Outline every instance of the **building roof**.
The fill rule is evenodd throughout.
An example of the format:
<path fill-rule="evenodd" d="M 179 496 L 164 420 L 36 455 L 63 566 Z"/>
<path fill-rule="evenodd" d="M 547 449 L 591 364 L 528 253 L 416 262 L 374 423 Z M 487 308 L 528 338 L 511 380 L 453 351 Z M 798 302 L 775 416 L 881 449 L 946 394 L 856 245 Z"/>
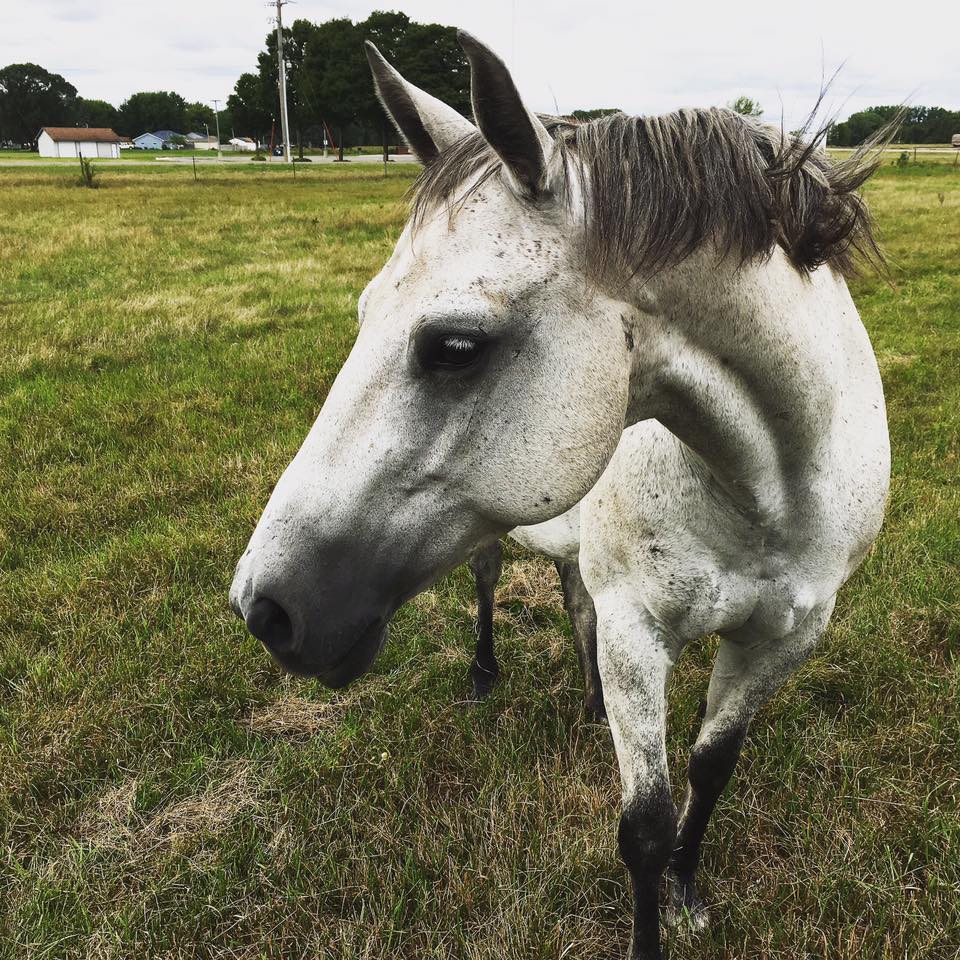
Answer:
<path fill-rule="evenodd" d="M 216 142 L 216 137 L 211 135 L 205 135 L 194 132 L 190 132 L 186 136 L 187 139 L 194 142 Z"/>
<path fill-rule="evenodd" d="M 67 127 L 42 127 L 40 133 L 45 132 L 54 142 L 92 142 L 119 143 L 124 139 L 116 134 L 111 128 Z"/>
<path fill-rule="evenodd" d="M 153 135 L 166 142 L 174 137 L 184 136 L 176 131 L 168 130 L 160 130 L 154 132 Z"/>

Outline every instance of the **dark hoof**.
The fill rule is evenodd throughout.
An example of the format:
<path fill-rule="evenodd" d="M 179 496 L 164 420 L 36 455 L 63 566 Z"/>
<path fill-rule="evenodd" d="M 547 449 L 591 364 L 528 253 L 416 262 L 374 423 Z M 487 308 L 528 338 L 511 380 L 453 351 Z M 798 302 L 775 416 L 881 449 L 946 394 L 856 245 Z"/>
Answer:
<path fill-rule="evenodd" d="M 658 946 L 645 948 L 631 947 L 626 960 L 665 960 L 665 955 L 661 948 Z"/>
<path fill-rule="evenodd" d="M 584 712 L 586 720 L 591 723 L 605 724 L 608 722 L 606 710 L 602 698 L 595 699 L 591 698 L 584 701 Z"/>
<path fill-rule="evenodd" d="M 486 670 L 475 663 L 471 665 L 470 673 L 473 689 L 474 700 L 483 701 L 489 698 L 497 681 L 499 674 L 499 670 L 495 668 L 493 671 Z"/>
<path fill-rule="evenodd" d="M 666 874 L 667 882 L 667 904 L 662 916 L 667 926 L 688 930 L 692 933 L 698 933 L 708 929 L 710 920 L 709 913 L 697 889 L 695 878 L 691 876 L 681 876 L 668 869 Z"/>

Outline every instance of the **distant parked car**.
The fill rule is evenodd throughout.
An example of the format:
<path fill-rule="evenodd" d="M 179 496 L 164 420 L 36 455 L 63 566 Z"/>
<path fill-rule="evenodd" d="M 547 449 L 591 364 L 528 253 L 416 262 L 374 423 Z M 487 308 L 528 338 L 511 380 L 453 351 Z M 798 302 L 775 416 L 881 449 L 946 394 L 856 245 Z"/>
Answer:
<path fill-rule="evenodd" d="M 960 133 L 952 135 L 951 142 L 952 146 L 956 149 L 960 149 Z"/>
<path fill-rule="evenodd" d="M 284 148 L 282 144 L 277 144 L 273 149 L 273 155 L 279 157 L 284 156 Z"/>

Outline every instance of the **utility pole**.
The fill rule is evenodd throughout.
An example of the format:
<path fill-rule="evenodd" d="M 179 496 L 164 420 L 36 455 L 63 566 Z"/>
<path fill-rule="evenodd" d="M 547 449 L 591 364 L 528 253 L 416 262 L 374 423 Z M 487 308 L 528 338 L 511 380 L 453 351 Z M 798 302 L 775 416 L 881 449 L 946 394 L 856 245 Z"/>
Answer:
<path fill-rule="evenodd" d="M 222 151 L 220 138 L 219 119 L 219 111 L 218 106 L 219 100 L 215 99 L 211 101 L 214 105 L 215 109 L 216 130 L 218 149 L 218 159 L 222 160 Z"/>
<path fill-rule="evenodd" d="M 284 147 L 284 158 L 286 163 L 292 163 L 290 144 L 289 127 L 287 107 L 286 76 L 286 67 L 283 48 L 282 7 L 287 0 L 275 0 L 276 12 L 277 46 L 280 102 L 282 135 Z"/>

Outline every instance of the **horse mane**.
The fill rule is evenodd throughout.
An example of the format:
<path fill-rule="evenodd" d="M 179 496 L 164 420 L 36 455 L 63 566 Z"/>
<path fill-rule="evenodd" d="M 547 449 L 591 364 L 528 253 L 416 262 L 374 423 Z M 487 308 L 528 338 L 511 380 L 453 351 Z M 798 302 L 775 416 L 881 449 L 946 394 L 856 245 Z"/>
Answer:
<path fill-rule="evenodd" d="M 587 263 L 594 276 L 648 276 L 683 260 L 708 241 L 737 257 L 741 264 L 757 257 L 769 257 L 779 245 L 797 270 L 805 274 L 826 263 L 847 276 L 856 272 L 858 257 L 882 270 L 884 262 L 865 203 L 857 191 L 879 166 L 882 146 L 894 135 L 893 123 L 846 159 L 832 161 L 821 148 L 828 128 L 824 127 L 808 137 L 809 122 L 798 134 L 786 134 L 780 129 L 722 108 L 686 109 L 660 116 L 638 117 L 614 114 L 581 124 L 560 118 L 542 118 L 558 149 L 554 191 L 559 196 L 582 196 Z M 413 187 L 413 221 L 415 228 L 431 209 L 464 201 L 502 168 L 499 160 L 478 132 L 460 139 L 427 163 Z M 570 190 L 579 166 L 585 173 L 587 190 Z"/>

